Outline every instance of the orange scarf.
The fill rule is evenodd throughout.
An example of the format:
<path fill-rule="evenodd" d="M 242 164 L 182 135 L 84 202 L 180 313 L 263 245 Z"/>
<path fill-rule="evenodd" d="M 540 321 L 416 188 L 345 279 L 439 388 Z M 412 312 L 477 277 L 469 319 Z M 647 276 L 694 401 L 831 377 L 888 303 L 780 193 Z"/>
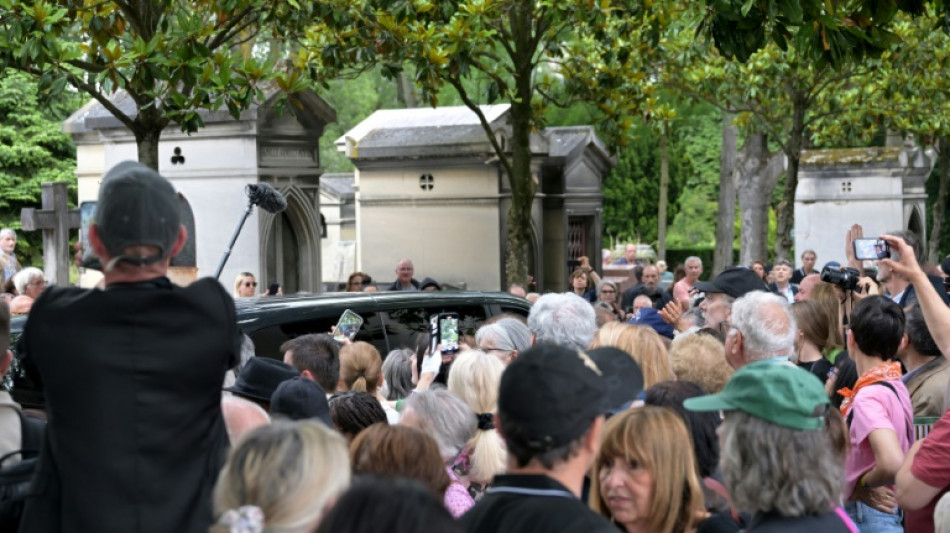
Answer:
<path fill-rule="evenodd" d="M 899 380 L 902 376 L 900 363 L 898 362 L 884 364 L 871 369 L 862 374 L 856 382 L 853 390 L 847 387 L 839 389 L 836 391 L 844 397 L 841 407 L 841 411 L 846 417 L 851 408 L 853 400 L 856 396 L 858 391 L 862 388 L 877 382 Z"/>

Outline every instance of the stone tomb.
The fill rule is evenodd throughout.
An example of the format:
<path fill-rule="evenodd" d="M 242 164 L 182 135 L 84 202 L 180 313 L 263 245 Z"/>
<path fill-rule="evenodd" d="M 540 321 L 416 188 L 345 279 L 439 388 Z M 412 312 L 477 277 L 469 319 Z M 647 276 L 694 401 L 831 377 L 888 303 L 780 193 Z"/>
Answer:
<path fill-rule="evenodd" d="M 795 249 L 798 256 L 806 249 L 815 249 L 818 258 L 817 269 L 830 260 L 845 262 L 845 232 L 856 222 L 863 226 L 865 237 L 872 238 L 886 232 L 901 229 L 914 230 L 926 244 L 925 181 L 930 174 L 935 161 L 933 152 L 914 146 L 898 146 L 812 151 L 806 151 L 802 154 L 795 208 Z"/>
<path fill-rule="evenodd" d="M 354 183 L 356 210 L 356 269 L 369 273 L 382 288 L 393 280 L 396 263 L 401 258 L 413 259 L 417 278 L 430 277 L 443 284 L 475 290 L 497 290 L 507 288 L 504 270 L 508 213 L 511 195 L 509 182 L 475 114 L 466 107 L 379 110 L 337 140 L 337 147 L 349 157 L 356 168 Z M 568 260 L 585 254 L 600 269 L 602 180 L 614 161 L 590 126 L 548 129 L 532 135 L 532 173 L 539 185 L 532 211 L 531 271 L 542 290 L 564 291 L 568 283 Z M 508 104 L 481 107 L 499 143 L 505 147 L 511 134 Z"/>
<path fill-rule="evenodd" d="M 326 124 L 335 121 L 335 111 L 314 93 L 306 91 L 295 95 L 281 114 L 275 106 L 276 93 L 263 104 L 246 110 L 237 121 L 225 113 L 201 112 L 206 127 L 191 135 L 182 133 L 176 125 L 171 125 L 163 132 L 159 146 L 159 172 L 170 180 L 181 195 L 187 221 L 192 223 L 194 248 L 177 264 L 176 281 L 185 282 L 197 276 L 213 275 L 247 202 L 244 186 L 251 183 L 266 182 L 282 192 L 288 200 L 288 210 L 275 216 L 256 208 L 246 223 L 219 281 L 230 291 L 238 271 L 249 271 L 255 274 L 262 291 L 270 281 L 280 281 L 287 292 L 321 290 L 321 223 L 318 183 L 322 170 L 319 159 L 318 141 Z M 138 159 L 133 135 L 98 102 L 91 101 L 65 121 L 63 129 L 72 136 L 77 146 L 77 175 L 79 179 L 79 201 L 96 201 L 100 179 L 105 171 L 121 161 Z M 125 93 L 116 93 L 112 102 L 128 113 L 134 113 L 134 106 Z M 95 280 L 84 280 L 85 286 Z"/>

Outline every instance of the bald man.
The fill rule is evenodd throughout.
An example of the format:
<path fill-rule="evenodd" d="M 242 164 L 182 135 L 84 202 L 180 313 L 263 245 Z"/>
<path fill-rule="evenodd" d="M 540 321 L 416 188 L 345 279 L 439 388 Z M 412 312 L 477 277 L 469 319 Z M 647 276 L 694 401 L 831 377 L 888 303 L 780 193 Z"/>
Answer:
<path fill-rule="evenodd" d="M 386 289 L 389 291 L 418 291 L 420 288 L 420 282 L 413 278 L 414 268 L 412 261 L 408 259 L 403 259 L 398 262 L 395 270 L 396 280 Z"/>

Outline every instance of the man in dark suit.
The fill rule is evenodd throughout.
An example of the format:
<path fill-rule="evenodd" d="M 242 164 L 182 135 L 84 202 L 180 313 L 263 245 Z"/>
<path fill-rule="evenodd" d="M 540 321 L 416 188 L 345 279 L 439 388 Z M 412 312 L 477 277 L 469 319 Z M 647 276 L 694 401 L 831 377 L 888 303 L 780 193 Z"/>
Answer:
<path fill-rule="evenodd" d="M 221 386 L 226 371 L 238 361 L 241 341 L 232 298 L 217 281 L 206 277 L 184 288 L 173 285 L 166 276 L 171 258 L 183 248 L 188 234 L 180 222 L 179 201 L 173 186 L 153 170 L 133 162 L 122 162 L 107 173 L 101 183 L 96 218 L 89 232 L 90 244 L 104 266 L 105 290 L 86 290 L 69 287 L 50 287 L 35 301 L 20 344 L 26 359 L 34 367 L 44 386 L 49 423 L 33 486 L 25 508 L 21 532 L 206 532 L 212 522 L 211 493 L 229 444 L 221 412 Z"/>
<path fill-rule="evenodd" d="M 817 259 L 817 255 L 813 250 L 809 249 L 803 252 L 801 256 L 802 264 L 801 268 L 795 270 L 792 274 L 790 282 L 794 285 L 799 285 L 806 276 L 813 274 L 818 274 L 819 272 L 814 268 Z"/>
<path fill-rule="evenodd" d="M 791 273 L 791 265 L 786 259 L 779 259 L 774 263 L 772 271 L 775 282 L 769 285 L 769 290 L 785 298 L 790 304 L 795 302 L 795 296 L 798 292 L 798 286 L 790 283 Z"/>

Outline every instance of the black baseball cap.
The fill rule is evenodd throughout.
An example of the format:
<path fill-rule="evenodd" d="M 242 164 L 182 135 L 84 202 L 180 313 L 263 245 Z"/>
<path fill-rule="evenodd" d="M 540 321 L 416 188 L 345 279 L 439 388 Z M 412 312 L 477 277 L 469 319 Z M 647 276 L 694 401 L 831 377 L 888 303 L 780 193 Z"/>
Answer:
<path fill-rule="evenodd" d="M 713 281 L 698 281 L 693 284 L 696 289 L 705 293 L 724 293 L 734 298 L 738 298 L 752 291 L 769 291 L 768 287 L 762 279 L 755 272 L 748 268 L 739 266 L 741 267 L 730 267 L 723 271 Z"/>
<path fill-rule="evenodd" d="M 112 264 L 106 266 L 107 271 L 118 261 L 139 265 L 152 264 L 167 257 L 178 236 L 181 223 L 180 203 L 177 194 L 169 181 L 152 169 L 135 161 L 123 161 L 106 173 L 100 187 L 95 217 L 97 233 L 110 254 L 114 256 Z M 121 254 L 125 248 L 134 245 L 147 245 L 159 248 L 160 254 L 148 257 L 132 257 Z"/>
<path fill-rule="evenodd" d="M 593 360 L 583 352 L 552 344 L 541 343 L 519 354 L 503 373 L 499 390 L 498 413 L 504 423 L 513 422 L 519 426 L 521 438 L 526 446 L 540 453 L 566 445 L 584 434 L 597 416 L 607 414 L 611 408 L 608 400 L 606 383 L 602 372 Z"/>
<path fill-rule="evenodd" d="M 243 368 L 234 385 L 224 389 L 236 395 L 264 402 L 270 402 L 272 395 L 280 384 L 299 375 L 295 368 L 275 359 L 264 357 L 252 357 Z"/>
<path fill-rule="evenodd" d="M 317 419 L 321 421 L 328 427 L 333 428 L 327 397 L 322 388 L 315 382 L 301 376 L 297 376 L 279 384 L 270 399 L 270 415 L 282 415 L 294 421 L 312 419 Z"/>
<path fill-rule="evenodd" d="M 641 368 L 629 353 L 615 347 L 605 346 L 588 350 L 586 352 L 601 370 L 603 374 L 608 401 L 612 414 L 628 406 L 644 389 L 644 378 Z"/>

